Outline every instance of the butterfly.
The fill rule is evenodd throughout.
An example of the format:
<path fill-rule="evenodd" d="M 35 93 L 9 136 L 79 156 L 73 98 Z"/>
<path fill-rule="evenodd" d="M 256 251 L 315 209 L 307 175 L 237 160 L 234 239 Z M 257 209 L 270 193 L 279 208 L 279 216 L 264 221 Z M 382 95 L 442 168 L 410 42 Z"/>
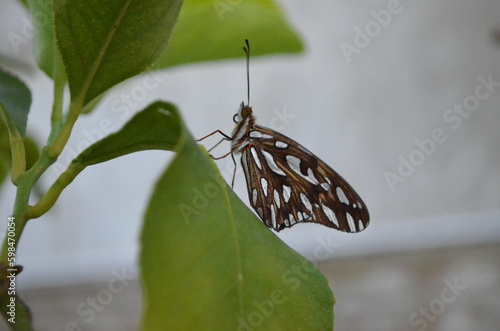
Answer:
<path fill-rule="evenodd" d="M 198 140 L 202 140 L 216 133 L 223 135 L 223 140 L 231 140 L 231 149 L 229 153 L 215 159 L 220 159 L 230 154 L 234 158 L 235 154 L 241 154 L 241 163 L 245 176 L 250 204 L 265 225 L 277 231 L 287 228 L 299 223 L 314 222 L 342 231 L 351 233 L 360 232 L 369 225 L 369 215 L 366 205 L 352 187 L 336 172 L 324 162 L 300 144 L 275 130 L 256 124 L 256 119 L 250 106 L 242 102 L 238 111 L 232 119 L 237 124 L 230 137 L 218 130 Z M 249 82 L 248 67 L 250 46 L 247 39 L 244 49 L 247 56 L 247 83 Z"/>

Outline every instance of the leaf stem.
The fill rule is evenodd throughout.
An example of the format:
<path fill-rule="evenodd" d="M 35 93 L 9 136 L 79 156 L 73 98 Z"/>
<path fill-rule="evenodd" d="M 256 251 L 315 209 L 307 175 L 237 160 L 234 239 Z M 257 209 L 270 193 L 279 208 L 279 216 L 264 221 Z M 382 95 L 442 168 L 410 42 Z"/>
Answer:
<path fill-rule="evenodd" d="M 14 231 L 12 236 L 5 236 L 0 253 L 0 269 L 6 269 L 9 265 L 9 251 L 16 251 L 18 246 L 21 235 L 28 221 L 32 218 L 41 216 L 52 207 L 62 191 L 76 176 L 82 170 L 77 167 L 69 167 L 56 181 L 35 207 L 29 206 L 29 197 L 34 186 L 40 177 L 58 158 L 68 141 L 75 123 L 82 111 L 82 102 L 71 102 L 67 116 L 63 119 L 62 110 L 65 80 L 62 64 L 56 62 L 55 71 L 60 70 L 55 76 L 54 93 L 54 101 L 51 118 L 51 132 L 39 158 L 29 170 L 21 172 L 16 177 L 17 191 L 12 215 Z M 9 324 L 13 330 L 32 330 L 30 314 L 29 309 L 17 298 L 15 307 L 16 314 L 19 318 L 17 323 Z M 7 277 L 7 272 L 1 272 L 0 277 L 0 303 L 9 301 L 13 296 L 9 294 L 8 287 L 10 281 Z M 6 321 L 9 318 L 5 309 L 0 309 Z"/>
<path fill-rule="evenodd" d="M 56 159 L 60 155 L 68 140 L 70 136 L 74 125 L 79 116 L 82 111 L 82 102 L 73 102 L 73 100 L 70 104 L 69 109 L 66 120 L 63 126 L 62 126 L 53 142 L 48 148 L 48 154 L 50 158 Z"/>
<path fill-rule="evenodd" d="M 14 241 L 14 247 L 17 247 L 22 232 L 29 218 L 28 212 L 29 198 L 32 188 L 43 172 L 55 161 L 48 158 L 47 151 L 43 150 L 41 155 L 33 167 L 20 176 L 19 178 L 15 201 L 12 216 L 13 217 L 16 231 L 13 237 L 11 237 Z M 8 236 L 5 236 L 0 255 L 0 263 L 7 264 L 8 254 Z"/>
<path fill-rule="evenodd" d="M 79 163 L 71 163 L 68 167 L 57 179 L 52 185 L 46 193 L 34 206 L 30 206 L 28 210 L 29 218 L 37 218 L 41 216 L 47 212 L 56 202 L 62 192 L 74 179 L 85 167 L 85 166 Z"/>

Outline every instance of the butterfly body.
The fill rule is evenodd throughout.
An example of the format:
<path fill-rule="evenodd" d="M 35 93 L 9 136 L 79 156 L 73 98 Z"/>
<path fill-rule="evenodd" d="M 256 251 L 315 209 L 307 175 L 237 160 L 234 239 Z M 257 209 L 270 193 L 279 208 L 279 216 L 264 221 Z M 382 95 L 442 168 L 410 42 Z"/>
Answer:
<path fill-rule="evenodd" d="M 241 162 L 245 175 L 250 203 L 261 219 L 267 226 L 277 231 L 304 222 L 315 222 L 345 232 L 360 232 L 369 224 L 369 215 L 365 204 L 351 186 L 339 175 L 325 163 L 305 148 L 293 140 L 274 130 L 255 124 L 255 118 L 251 107 L 242 103 L 238 112 L 234 117 L 236 125 L 231 137 L 231 153 L 241 153 Z"/>

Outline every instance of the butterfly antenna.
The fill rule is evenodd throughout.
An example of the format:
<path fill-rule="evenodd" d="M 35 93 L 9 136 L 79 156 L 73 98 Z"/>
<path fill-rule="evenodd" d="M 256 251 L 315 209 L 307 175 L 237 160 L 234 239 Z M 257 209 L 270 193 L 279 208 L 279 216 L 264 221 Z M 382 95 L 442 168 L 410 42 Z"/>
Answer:
<path fill-rule="evenodd" d="M 250 50 L 250 47 L 248 39 L 245 39 L 246 47 L 244 45 L 243 49 L 246 55 L 246 61 L 247 79 L 247 106 L 249 106 L 250 94 L 250 88 L 249 69 Z"/>

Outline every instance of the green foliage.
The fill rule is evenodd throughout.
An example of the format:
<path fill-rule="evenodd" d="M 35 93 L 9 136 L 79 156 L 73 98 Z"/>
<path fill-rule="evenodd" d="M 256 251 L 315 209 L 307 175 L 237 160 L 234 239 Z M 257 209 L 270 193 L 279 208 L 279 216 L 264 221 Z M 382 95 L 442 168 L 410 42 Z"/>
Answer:
<path fill-rule="evenodd" d="M 156 102 L 137 114 L 118 132 L 110 135 L 95 143 L 82 152 L 73 162 L 82 164 L 86 166 L 104 162 L 120 156 L 139 151 L 155 149 L 174 151 L 180 134 L 180 125 L 178 120 L 172 120 L 171 117 L 178 117 L 177 112 L 174 106 L 168 103 L 162 102 Z"/>
<path fill-rule="evenodd" d="M 26 154 L 23 139 L 26 132 L 26 127 L 28 115 L 31 103 L 31 93 L 24 83 L 16 77 L 4 71 L 0 67 L 0 128 L 2 128 L 0 148 L 0 155 L 3 159 L 0 162 L 0 183 L 2 183 L 6 176 L 8 171 L 12 169 L 12 180 L 15 184 L 18 178 L 26 169 Z"/>
<path fill-rule="evenodd" d="M 56 38 L 68 79 L 72 101 L 77 100 L 85 105 L 99 95 L 111 87 L 124 80 L 140 73 L 152 66 L 166 48 L 172 30 L 181 6 L 181 0 L 111 0 L 107 1 L 93 0 L 88 1 L 72 0 L 54 2 L 54 22 Z"/>
<path fill-rule="evenodd" d="M 218 1 L 186 0 L 181 11 L 182 0 L 119 0 L 99 1 L 60 0 L 23 0 L 35 20 L 35 54 L 39 68 L 54 80 L 54 102 L 50 118 L 51 130 L 45 146 L 40 150 L 35 142 L 26 135 L 26 125 L 32 94 L 20 80 L 0 69 L 0 182 L 11 170 L 13 182 L 18 186 L 13 211 L 16 227 L 15 239 L 16 245 L 27 222 L 43 215 L 53 206 L 64 189 L 87 167 L 130 153 L 152 149 L 175 151 L 176 157 L 157 183 L 148 206 L 141 238 L 141 263 L 145 303 L 143 330 L 196 330 L 201 326 L 206 330 L 258 329 L 263 330 L 331 330 L 333 325 L 333 297 L 326 279 L 312 264 L 284 244 L 255 217 L 224 182 L 208 154 L 197 145 L 185 127 L 177 109 L 170 103 L 157 101 L 135 115 L 121 130 L 98 141 L 78 155 L 34 204 L 29 204 L 33 188 L 42 174 L 55 163 L 65 146 L 80 115 L 91 112 L 108 89 L 129 78 L 153 67 L 164 68 L 182 64 L 244 56 L 241 47 L 245 38 L 251 39 L 253 55 L 301 51 L 301 41 L 289 26 L 277 5 L 270 0 Z M 29 313 L 19 298 L 16 308 L 21 321 L 8 325 L 14 330 L 31 330 Z M 0 255 L 0 270 L 7 270 L 8 243 L 4 241 Z M 66 83 L 70 91 L 69 109 L 63 109 Z M 5 291 L 0 291 L 0 303 L 10 299 Z M 6 281 L 5 273 L 0 273 L 0 283 Z"/>
<path fill-rule="evenodd" d="M 12 121 L 13 127 L 8 124 L 11 135 L 14 135 L 16 130 L 22 138 L 26 134 L 26 126 L 31 103 L 31 93 L 30 91 L 23 82 L 13 75 L 5 71 L 0 68 L 0 103 L 5 109 Z"/>
<path fill-rule="evenodd" d="M 195 62 L 240 57 L 244 54 L 240 47 L 227 47 L 227 45 L 241 45 L 243 39 L 249 39 L 252 45 L 259 45 L 252 49 L 252 56 L 263 54 L 300 52 L 303 47 L 299 38 L 287 23 L 281 11 L 275 2 L 268 0 L 223 1 L 219 0 L 186 0 L 174 31 L 169 49 L 161 58 L 158 64 L 160 68 Z"/>
<path fill-rule="evenodd" d="M 127 154 L 139 151 L 155 149 L 168 150 L 173 151 L 179 138 L 180 127 L 176 121 L 172 121 L 169 117 L 177 113 L 173 105 L 163 102 L 155 102 L 137 114 L 121 129 L 115 133 L 103 138 L 90 146 L 83 151 L 72 161 L 68 167 L 59 177 L 37 204 L 31 208 L 31 218 L 39 217 L 48 211 L 54 204 L 61 193 L 74 179 L 77 175 L 87 167 L 119 157 Z"/>
<path fill-rule="evenodd" d="M 10 140 L 9 135 L 9 131 L 4 121 L 0 120 L 0 187 L 4 181 L 11 170 L 12 162 Z M 31 168 L 39 157 L 39 149 L 35 141 L 29 137 L 25 137 L 22 140 L 26 158 L 25 159 L 26 165 L 26 169 Z"/>

